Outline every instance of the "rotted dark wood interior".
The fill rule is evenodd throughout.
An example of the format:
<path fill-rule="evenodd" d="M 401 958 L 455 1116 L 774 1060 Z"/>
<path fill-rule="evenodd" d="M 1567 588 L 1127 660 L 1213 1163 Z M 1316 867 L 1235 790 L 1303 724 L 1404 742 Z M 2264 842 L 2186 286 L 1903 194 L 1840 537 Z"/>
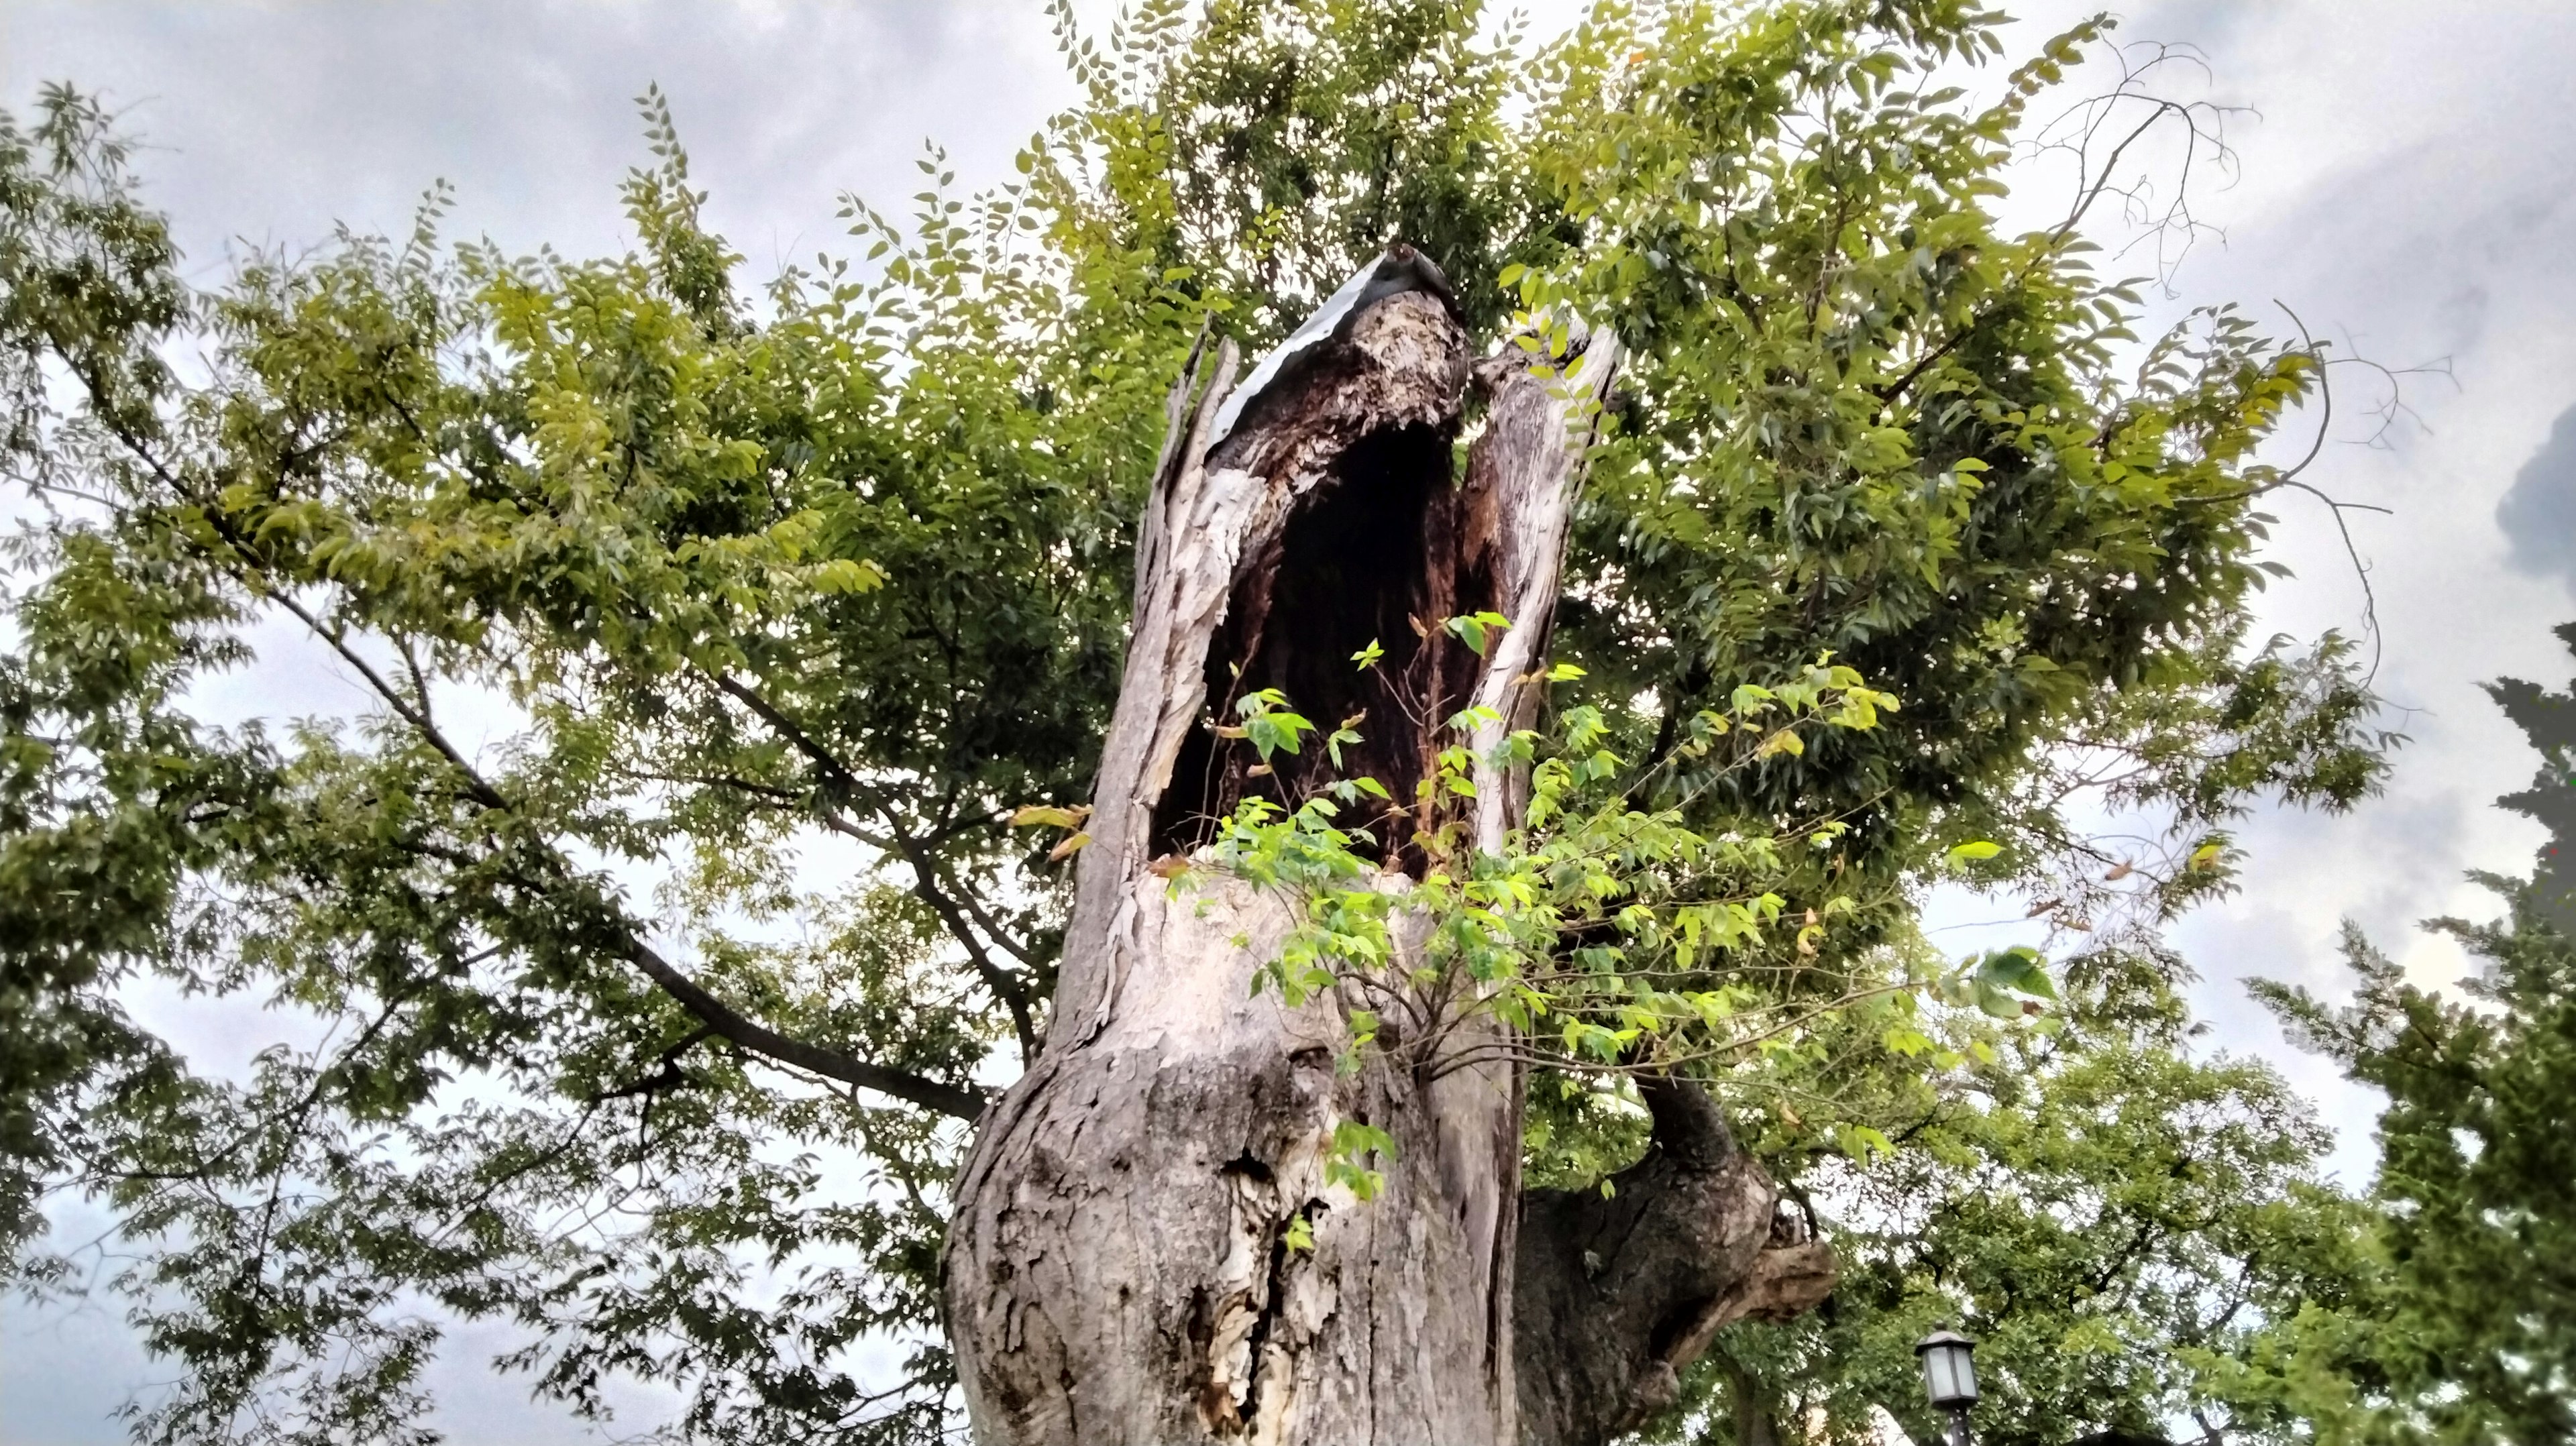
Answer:
<path fill-rule="evenodd" d="M 1211 839 L 1219 822 L 1251 795 L 1294 807 L 1338 778 L 1373 777 L 1392 795 L 1386 804 L 1364 798 L 1339 821 L 1368 835 L 1364 851 L 1383 860 L 1391 847 L 1401 867 L 1418 874 L 1423 858 L 1411 840 L 1428 815 L 1415 798 L 1419 782 L 1433 773 L 1445 721 L 1467 705 L 1480 660 L 1463 642 L 1440 628 L 1444 620 L 1497 607 L 1490 549 L 1473 545 L 1477 510 L 1456 475 L 1451 431 L 1413 425 L 1369 434 L 1344 452 L 1327 479 L 1303 496 L 1265 552 L 1245 565 L 1207 657 L 1210 724 L 1237 725 L 1240 698 L 1273 687 L 1320 730 L 1297 755 L 1273 754 L 1266 776 L 1253 746 L 1201 726 L 1184 743 L 1171 785 L 1155 809 L 1155 852 L 1183 854 Z M 1320 736 L 1352 719 L 1362 741 L 1334 765 Z M 1366 670 L 1352 660 L 1374 641 L 1384 653 Z"/>

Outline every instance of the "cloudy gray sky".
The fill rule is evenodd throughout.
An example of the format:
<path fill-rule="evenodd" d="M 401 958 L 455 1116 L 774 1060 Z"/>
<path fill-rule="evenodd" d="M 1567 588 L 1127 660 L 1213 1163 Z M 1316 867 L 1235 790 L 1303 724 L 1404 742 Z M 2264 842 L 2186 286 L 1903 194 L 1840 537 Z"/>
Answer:
<path fill-rule="evenodd" d="M 2538 833 L 2487 802 L 2528 779 L 2536 761 L 2475 687 L 2506 673 L 2560 683 L 2576 670 L 2548 630 L 2576 612 L 2576 95 L 2576 12 L 2560 1 L 2434 5 L 2418 0 L 2150 0 L 2132 8 L 2122 36 L 2195 43 L 2209 60 L 2208 98 L 2256 108 L 2231 124 L 2238 179 L 2201 197 L 2201 217 L 2224 230 L 2192 251 L 2175 280 L 2187 299 L 2289 304 L 2321 334 L 2396 368 L 2447 359 L 2451 377 L 2410 377 L 2406 417 L 2375 447 L 2339 441 L 2309 475 L 2340 497 L 2393 510 L 2353 517 L 2386 637 L 2381 683 L 2413 738 L 2387 795 L 2344 819 L 2267 812 L 2243 831 L 2252 859 L 2242 895 L 2182 925 L 2216 1046 L 2265 1054 L 2310 1092 L 2345 1137 L 2337 1162 L 2356 1181 L 2369 1164 L 2370 1101 L 2285 1045 L 2238 984 L 2256 974 L 2338 989 L 2337 920 L 2355 917 L 2422 979 L 2448 981 L 2465 962 L 2412 921 L 2491 908 L 2463 869 L 2525 869 Z M 106 94 L 153 145 L 141 162 L 204 281 L 240 246 L 308 243 L 335 224 L 397 232 L 433 177 L 460 187 L 451 231 L 582 254 L 623 248 L 614 184 L 642 150 L 630 98 L 653 80 L 670 96 L 716 223 L 761 272 L 835 244 L 839 192 L 899 202 L 926 137 L 950 148 L 962 179 L 996 176 L 1049 110 L 1069 99 L 1040 0 L 878 0 L 874 3 L 476 0 L 411 5 L 0 0 L 0 105 L 23 112 L 41 81 L 66 78 Z M 0 1304 L 0 1444 L 54 1446 L 122 1440 L 108 1412 L 156 1378 L 110 1308 L 36 1311 Z M 2321 509 L 2285 503 L 2279 553 L 2299 574 L 2266 601 L 2272 625 L 2302 637 L 2359 623 L 2362 594 Z M 443 1424 L 462 1441 L 572 1440 L 582 1431 L 482 1370 L 492 1341 L 468 1335 L 439 1370 Z M 2018 6 L 2030 44 L 2087 6 Z M 329 680 L 272 674 L 255 682 L 267 697 L 317 695 Z M 2354 371 L 2343 393 L 2356 412 L 2370 389 Z"/>

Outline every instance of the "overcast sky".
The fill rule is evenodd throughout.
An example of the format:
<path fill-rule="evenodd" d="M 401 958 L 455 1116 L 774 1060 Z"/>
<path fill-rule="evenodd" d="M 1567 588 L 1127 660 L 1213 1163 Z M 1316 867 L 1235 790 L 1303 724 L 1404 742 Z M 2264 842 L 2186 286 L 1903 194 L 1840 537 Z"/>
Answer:
<path fill-rule="evenodd" d="M 2394 511 L 2353 516 L 2386 637 L 2380 681 L 2411 737 L 2387 795 L 2343 819 L 2266 812 L 2242 832 L 2251 856 L 2243 893 L 2180 927 L 2216 1046 L 2264 1054 L 2309 1092 L 2344 1136 L 2336 1164 L 2356 1184 L 2369 1169 L 2370 1100 L 2285 1045 L 2239 983 L 2259 975 L 2342 989 L 2334 932 L 2350 916 L 2425 981 L 2454 979 L 2465 961 L 2412 924 L 2431 914 L 2492 912 L 2463 869 L 2526 870 L 2539 834 L 2489 801 L 2528 780 L 2537 761 L 2475 686 L 2503 674 L 2562 684 L 2575 669 L 2548 629 L 2576 613 L 2576 94 L 2576 12 L 2563 3 L 2169 0 L 2132 7 L 2121 36 L 2194 43 L 2209 61 L 2208 98 L 2256 108 L 2232 124 L 2239 178 L 2201 198 L 2201 216 L 2224 230 L 2189 256 L 2175 282 L 2187 299 L 2292 306 L 2317 331 L 2393 368 L 2447 360 L 2450 375 L 2409 378 L 2406 420 L 2376 448 L 2338 442 L 2309 476 L 2340 497 Z M 24 114 L 40 82 L 64 78 L 107 95 L 152 146 L 141 159 L 155 199 L 173 213 L 196 279 L 212 283 L 241 244 L 307 244 L 335 225 L 400 233 L 422 188 L 442 176 L 460 189 L 450 231 L 579 255 L 624 249 L 615 182 L 643 153 L 631 98 L 652 80 L 669 95 L 715 223 L 762 274 L 838 242 L 837 195 L 854 189 L 890 210 L 913 190 L 925 137 L 949 148 L 962 180 L 998 176 L 1047 112 L 1070 99 L 1040 0 L 568 4 L 513 0 L 387 5 L 0 1 L 0 105 Z M 122 1440 L 108 1413 L 155 1377 L 110 1307 L 39 1313 L 0 1304 L 0 1444 L 45 1446 Z M 2279 552 L 2299 576 L 2267 598 L 2268 623 L 2300 637 L 2360 624 L 2362 595 L 2321 508 L 2285 502 Z M 581 1430 L 482 1369 L 491 1341 L 468 1335 L 438 1370 L 442 1422 L 459 1441 L 575 1440 Z M 330 680 L 268 675 L 244 686 L 268 698 L 315 696 Z M 2025 48 L 2085 7 L 2026 5 Z"/>

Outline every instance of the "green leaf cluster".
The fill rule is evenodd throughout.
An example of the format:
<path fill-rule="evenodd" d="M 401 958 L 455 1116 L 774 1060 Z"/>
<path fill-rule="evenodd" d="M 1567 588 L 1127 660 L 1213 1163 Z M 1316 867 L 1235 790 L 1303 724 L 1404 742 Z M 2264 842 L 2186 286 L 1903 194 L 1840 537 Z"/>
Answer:
<path fill-rule="evenodd" d="M 1599 745 L 1605 729 L 1597 709 L 1573 706 L 1553 739 L 1527 731 L 1504 736 L 1482 761 L 1490 778 L 1527 770 L 1526 826 L 1510 832 L 1499 854 L 1476 848 L 1469 836 L 1478 789 L 1473 734 L 1500 721 L 1489 709 L 1465 709 L 1447 724 L 1458 740 L 1439 752 L 1406 841 L 1336 824 L 1344 804 L 1389 794 L 1374 778 L 1338 779 L 1304 800 L 1247 799 L 1227 821 L 1206 857 L 1212 871 L 1289 896 L 1295 922 L 1253 979 L 1255 993 L 1275 986 L 1291 1008 L 1335 992 L 1365 1000 L 1357 1046 L 1391 1033 L 1419 1069 L 1442 1071 L 1481 1057 L 1523 1056 L 1543 1067 L 1705 1069 L 1753 1050 L 1792 1048 L 1812 1019 L 1857 1002 L 1935 987 L 1935 981 L 1902 968 L 1874 975 L 1821 959 L 1834 922 L 1856 910 L 1850 895 L 1820 894 L 1797 915 L 1780 891 L 1802 875 L 1786 858 L 1834 846 L 1843 827 L 1831 819 L 1771 834 L 1700 834 L 1685 824 L 1685 805 L 1641 812 L 1627 765 Z M 1870 728 L 1899 705 L 1848 668 L 1822 660 L 1771 686 L 1742 686 L 1733 713 L 1704 712 L 1677 757 L 1717 761 L 1719 779 L 1797 754 L 1802 734 Z M 2035 955 L 2022 950 L 1981 962 L 1937 986 L 2016 1019 L 2051 993 Z M 1427 859 L 1421 878 L 1390 888 L 1379 862 L 1400 841 Z M 1259 693 L 1244 699 L 1247 724 L 1284 717 L 1284 699 Z M 1267 760 L 1274 746 L 1248 726 L 1245 740 Z M 1483 629 L 1508 625 L 1491 614 L 1468 620 Z"/>
<path fill-rule="evenodd" d="M 1927 1047 L 1890 1032 L 1873 1041 L 1851 1020 L 1828 1065 L 1777 1075 L 1757 1146 L 1835 1243 L 1843 1274 L 1831 1303 L 1797 1322 L 1730 1326 L 1653 1440 L 1784 1439 L 1806 1422 L 1830 1441 L 1878 1441 L 1891 1417 L 1915 1441 L 1939 1440 L 1943 1421 L 1925 1406 L 1914 1342 L 1942 1323 L 1976 1338 L 1981 1397 L 1972 1422 L 1978 1440 L 2043 1446 L 2113 1429 L 2153 1439 L 2216 1430 L 2232 1441 L 2307 1440 L 2306 1413 L 2253 1380 L 2303 1323 L 2347 1309 L 2369 1294 L 2368 1210 L 2322 1181 L 2319 1167 L 2330 1138 L 2279 1074 L 2255 1060 L 2194 1057 L 2188 1011 L 2171 984 L 2174 961 L 2100 953 L 2066 968 L 2059 1031 L 1999 1030 L 1969 1014 L 1932 1022 L 1939 1044 L 1974 1063 L 1913 1082 L 1867 1056 Z M 1872 1121 L 1893 1150 L 1858 1156 L 1796 1105 L 1839 1097 L 1844 1114 Z"/>

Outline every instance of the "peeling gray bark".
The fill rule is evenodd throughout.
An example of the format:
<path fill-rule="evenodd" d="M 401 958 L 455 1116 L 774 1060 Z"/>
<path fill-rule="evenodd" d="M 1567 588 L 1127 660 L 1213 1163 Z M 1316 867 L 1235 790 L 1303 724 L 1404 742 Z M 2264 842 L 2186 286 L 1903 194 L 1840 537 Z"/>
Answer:
<path fill-rule="evenodd" d="M 1265 775 L 1208 730 L 1243 690 L 1276 685 L 1319 723 L 1366 711 L 1360 755 L 1344 767 L 1380 778 L 1397 802 L 1365 824 L 1399 892 L 1419 866 L 1412 784 L 1431 769 L 1439 721 L 1478 701 L 1518 727 L 1530 717 L 1583 442 L 1567 397 L 1530 378 L 1516 358 L 1473 363 L 1455 319 L 1433 294 L 1407 290 L 1335 319 L 1262 368 L 1262 386 L 1237 396 L 1231 346 L 1195 358 L 1171 405 L 1173 429 L 1140 532 L 1138 606 L 1119 703 L 1104 750 L 1047 1046 L 1036 1065 L 987 1115 L 959 1178 L 943 1273 L 949 1330 L 976 1439 L 994 1446 L 1066 1446 L 1078 1442 L 1432 1443 L 1599 1439 L 1529 1434 L 1528 1341 L 1560 1342 L 1581 1323 L 1534 1329 L 1524 1275 L 1551 1282 L 1544 1304 L 1598 1308 L 1550 1273 L 1566 1242 L 1603 1236 L 1576 1205 L 1542 1203 L 1538 1236 L 1523 1232 L 1519 1073 L 1503 1062 L 1441 1068 L 1391 1015 L 1365 1065 L 1337 1073 L 1350 1001 L 1326 997 L 1294 1009 L 1248 985 L 1290 922 L 1287 901 L 1226 880 L 1176 895 L 1155 862 L 1205 844 L 1215 820 L 1252 793 L 1294 798 L 1323 778 L 1320 756 L 1278 757 Z M 1662 1165 L 1680 1193 L 1726 1217 L 1705 1235 L 1741 1275 L 1743 1229 L 1768 1230 L 1769 1186 L 1741 1164 L 1702 1181 L 1680 1165 Z M 1377 1125 L 1398 1142 L 1380 1197 L 1364 1203 L 1323 1179 L 1331 1135 L 1345 1119 Z M 1518 621 L 1482 659 L 1424 624 L 1485 609 Z M 1482 779 L 1474 833 L 1491 844 L 1515 821 L 1525 792 L 1513 779 Z M 1464 477 L 1453 479 L 1453 451 L 1473 395 L 1486 403 Z M 1603 340 L 1570 399 L 1599 395 L 1613 369 Z M 1635 1388 L 1634 1374 L 1590 1366 L 1566 1380 Z M 1374 638 L 1389 656 L 1362 674 L 1348 655 Z M 1542 1401 L 1550 1430 L 1579 1418 Z M 1288 1243 L 1302 1220 L 1312 1248 Z"/>

